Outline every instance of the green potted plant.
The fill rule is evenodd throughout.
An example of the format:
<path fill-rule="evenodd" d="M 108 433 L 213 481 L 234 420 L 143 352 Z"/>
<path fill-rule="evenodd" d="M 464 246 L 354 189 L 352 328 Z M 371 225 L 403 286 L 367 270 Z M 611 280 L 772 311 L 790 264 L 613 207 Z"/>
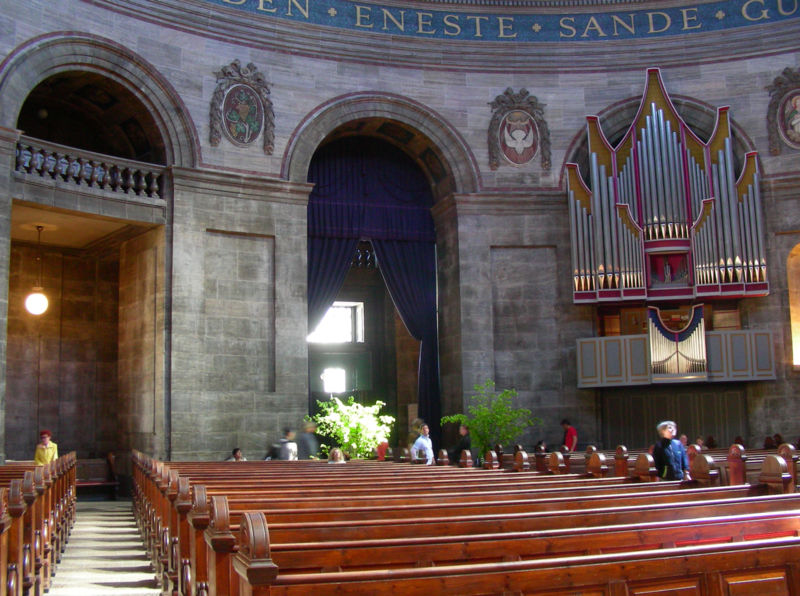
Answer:
<path fill-rule="evenodd" d="M 351 395 L 345 403 L 335 396 L 329 401 L 317 401 L 320 412 L 311 418 L 316 424 L 318 433 L 330 439 L 332 444 L 321 444 L 320 449 L 323 454 L 327 454 L 334 446 L 338 446 L 351 458 L 367 458 L 380 443 L 388 438 L 395 419 L 389 415 L 383 415 L 379 413 L 385 403 L 380 401 L 369 407 L 356 402 Z"/>
<path fill-rule="evenodd" d="M 495 383 L 490 379 L 484 383 L 474 385 L 475 394 L 470 396 L 466 414 L 460 413 L 441 417 L 442 424 L 448 423 L 463 424 L 469 428 L 474 458 L 483 457 L 486 452 L 498 443 L 509 447 L 517 441 L 527 427 L 541 424 L 541 419 L 532 415 L 529 409 L 514 407 L 514 399 L 518 394 L 515 389 L 505 389 L 499 392 L 495 392 Z"/>

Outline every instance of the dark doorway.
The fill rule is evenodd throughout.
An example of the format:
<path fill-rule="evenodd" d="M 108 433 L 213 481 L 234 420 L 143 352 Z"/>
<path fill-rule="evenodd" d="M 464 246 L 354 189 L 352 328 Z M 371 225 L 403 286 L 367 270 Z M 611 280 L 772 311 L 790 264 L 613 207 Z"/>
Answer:
<path fill-rule="evenodd" d="M 309 343 L 310 409 L 313 413 L 317 399 L 352 395 L 364 403 L 385 402 L 397 420 L 394 440 L 405 435 L 409 416 L 421 415 L 436 427 L 439 415 L 438 354 L 429 352 L 436 349 L 435 238 L 430 210 L 433 201 L 430 185 L 422 170 L 400 149 L 379 139 L 368 137 L 344 137 L 323 145 L 312 160 L 308 180 L 316 184 L 309 201 L 309 328 L 312 332 L 326 313 L 331 316 L 331 307 L 336 309 L 346 331 L 352 323 L 353 333 L 343 340 Z M 412 266 L 424 252 L 423 266 Z M 324 386 L 334 375 L 336 383 Z"/>

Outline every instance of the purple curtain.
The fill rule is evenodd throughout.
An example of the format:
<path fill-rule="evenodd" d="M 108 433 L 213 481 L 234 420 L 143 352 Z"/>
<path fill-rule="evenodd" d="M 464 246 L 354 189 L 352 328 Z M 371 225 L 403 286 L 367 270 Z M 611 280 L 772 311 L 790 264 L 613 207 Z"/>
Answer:
<path fill-rule="evenodd" d="M 321 321 L 328 309 L 334 301 L 338 292 L 342 285 L 350 267 L 351 262 L 359 241 L 358 238 L 308 237 L 308 329 L 309 333 L 313 331 Z"/>
<path fill-rule="evenodd" d="M 439 438 L 440 406 L 436 293 L 435 231 L 430 210 L 433 203 L 430 185 L 419 167 L 402 151 L 387 143 L 368 137 L 348 137 L 329 143 L 316 153 L 309 167 L 309 181 L 315 184 L 308 205 L 309 262 L 308 271 L 309 330 L 313 330 L 335 298 L 344 280 L 359 240 L 370 239 L 375 247 L 380 269 L 392 299 L 410 333 L 421 342 L 420 351 L 418 397 L 420 415 L 429 423 L 434 440 Z"/>
<path fill-rule="evenodd" d="M 420 342 L 418 377 L 418 415 L 429 424 L 433 440 L 438 443 L 440 435 L 440 401 L 438 343 L 436 305 L 436 263 L 435 244 L 422 242 L 407 242 L 395 240 L 373 240 L 380 270 L 394 304 L 410 334 Z"/>

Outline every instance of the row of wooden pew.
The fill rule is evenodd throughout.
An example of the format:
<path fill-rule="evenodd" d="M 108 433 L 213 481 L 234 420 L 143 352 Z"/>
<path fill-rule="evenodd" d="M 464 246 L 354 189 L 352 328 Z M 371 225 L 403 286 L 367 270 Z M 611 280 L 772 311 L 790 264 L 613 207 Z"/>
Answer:
<path fill-rule="evenodd" d="M 31 462 L 10 462 L 0 467 L 0 596 L 40 596 L 49 590 L 52 576 L 65 548 L 75 515 L 75 453 L 71 452 L 44 466 L 38 466 Z"/>
<path fill-rule="evenodd" d="M 623 475 L 611 476 L 602 452 L 587 454 L 586 473 L 566 473 L 561 454 L 550 454 L 553 465 L 544 473 L 527 464 L 528 453 L 517 451 L 511 470 L 495 467 L 479 470 L 450 466 L 417 466 L 407 463 L 361 461 L 332 466 L 322 462 L 161 462 L 134 452 L 134 511 L 165 594 L 188 596 L 241 596 L 273 594 L 447 594 L 526 593 L 645 594 L 657 589 L 690 594 L 762 593 L 800 596 L 800 498 L 785 458 L 773 453 L 763 455 L 758 482 L 721 487 L 713 456 L 699 452 L 692 458 L 692 482 L 657 482 L 651 456 L 644 451 Z"/>

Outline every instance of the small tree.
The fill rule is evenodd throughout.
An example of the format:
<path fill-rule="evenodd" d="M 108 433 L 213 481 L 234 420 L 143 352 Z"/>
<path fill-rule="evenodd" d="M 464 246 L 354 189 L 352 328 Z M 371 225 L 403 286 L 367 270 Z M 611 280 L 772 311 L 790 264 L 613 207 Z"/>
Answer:
<path fill-rule="evenodd" d="M 351 395 L 345 404 L 335 396 L 329 401 L 322 402 L 318 401 L 320 412 L 311 418 L 316 423 L 318 433 L 331 439 L 334 445 L 320 445 L 322 452 L 327 453 L 333 446 L 337 445 L 352 458 L 364 458 L 370 456 L 372 452 L 382 441 L 387 439 L 395 419 L 388 415 L 379 415 L 379 411 L 386 403 L 378 401 L 372 406 L 365 406 L 356 402 Z"/>
<path fill-rule="evenodd" d="M 515 389 L 505 389 L 499 393 L 495 393 L 495 383 L 490 379 L 483 384 L 477 384 L 473 387 L 476 394 L 470 397 L 471 403 L 467 405 L 467 414 L 462 413 L 446 416 L 441 419 L 442 424 L 449 422 L 466 425 L 470 431 L 472 448 L 479 451 L 472 456 L 482 456 L 496 444 L 509 445 L 514 444 L 524 430 L 530 426 L 541 424 L 541 419 L 534 417 L 528 408 L 514 408 L 513 400 L 518 394 Z"/>

